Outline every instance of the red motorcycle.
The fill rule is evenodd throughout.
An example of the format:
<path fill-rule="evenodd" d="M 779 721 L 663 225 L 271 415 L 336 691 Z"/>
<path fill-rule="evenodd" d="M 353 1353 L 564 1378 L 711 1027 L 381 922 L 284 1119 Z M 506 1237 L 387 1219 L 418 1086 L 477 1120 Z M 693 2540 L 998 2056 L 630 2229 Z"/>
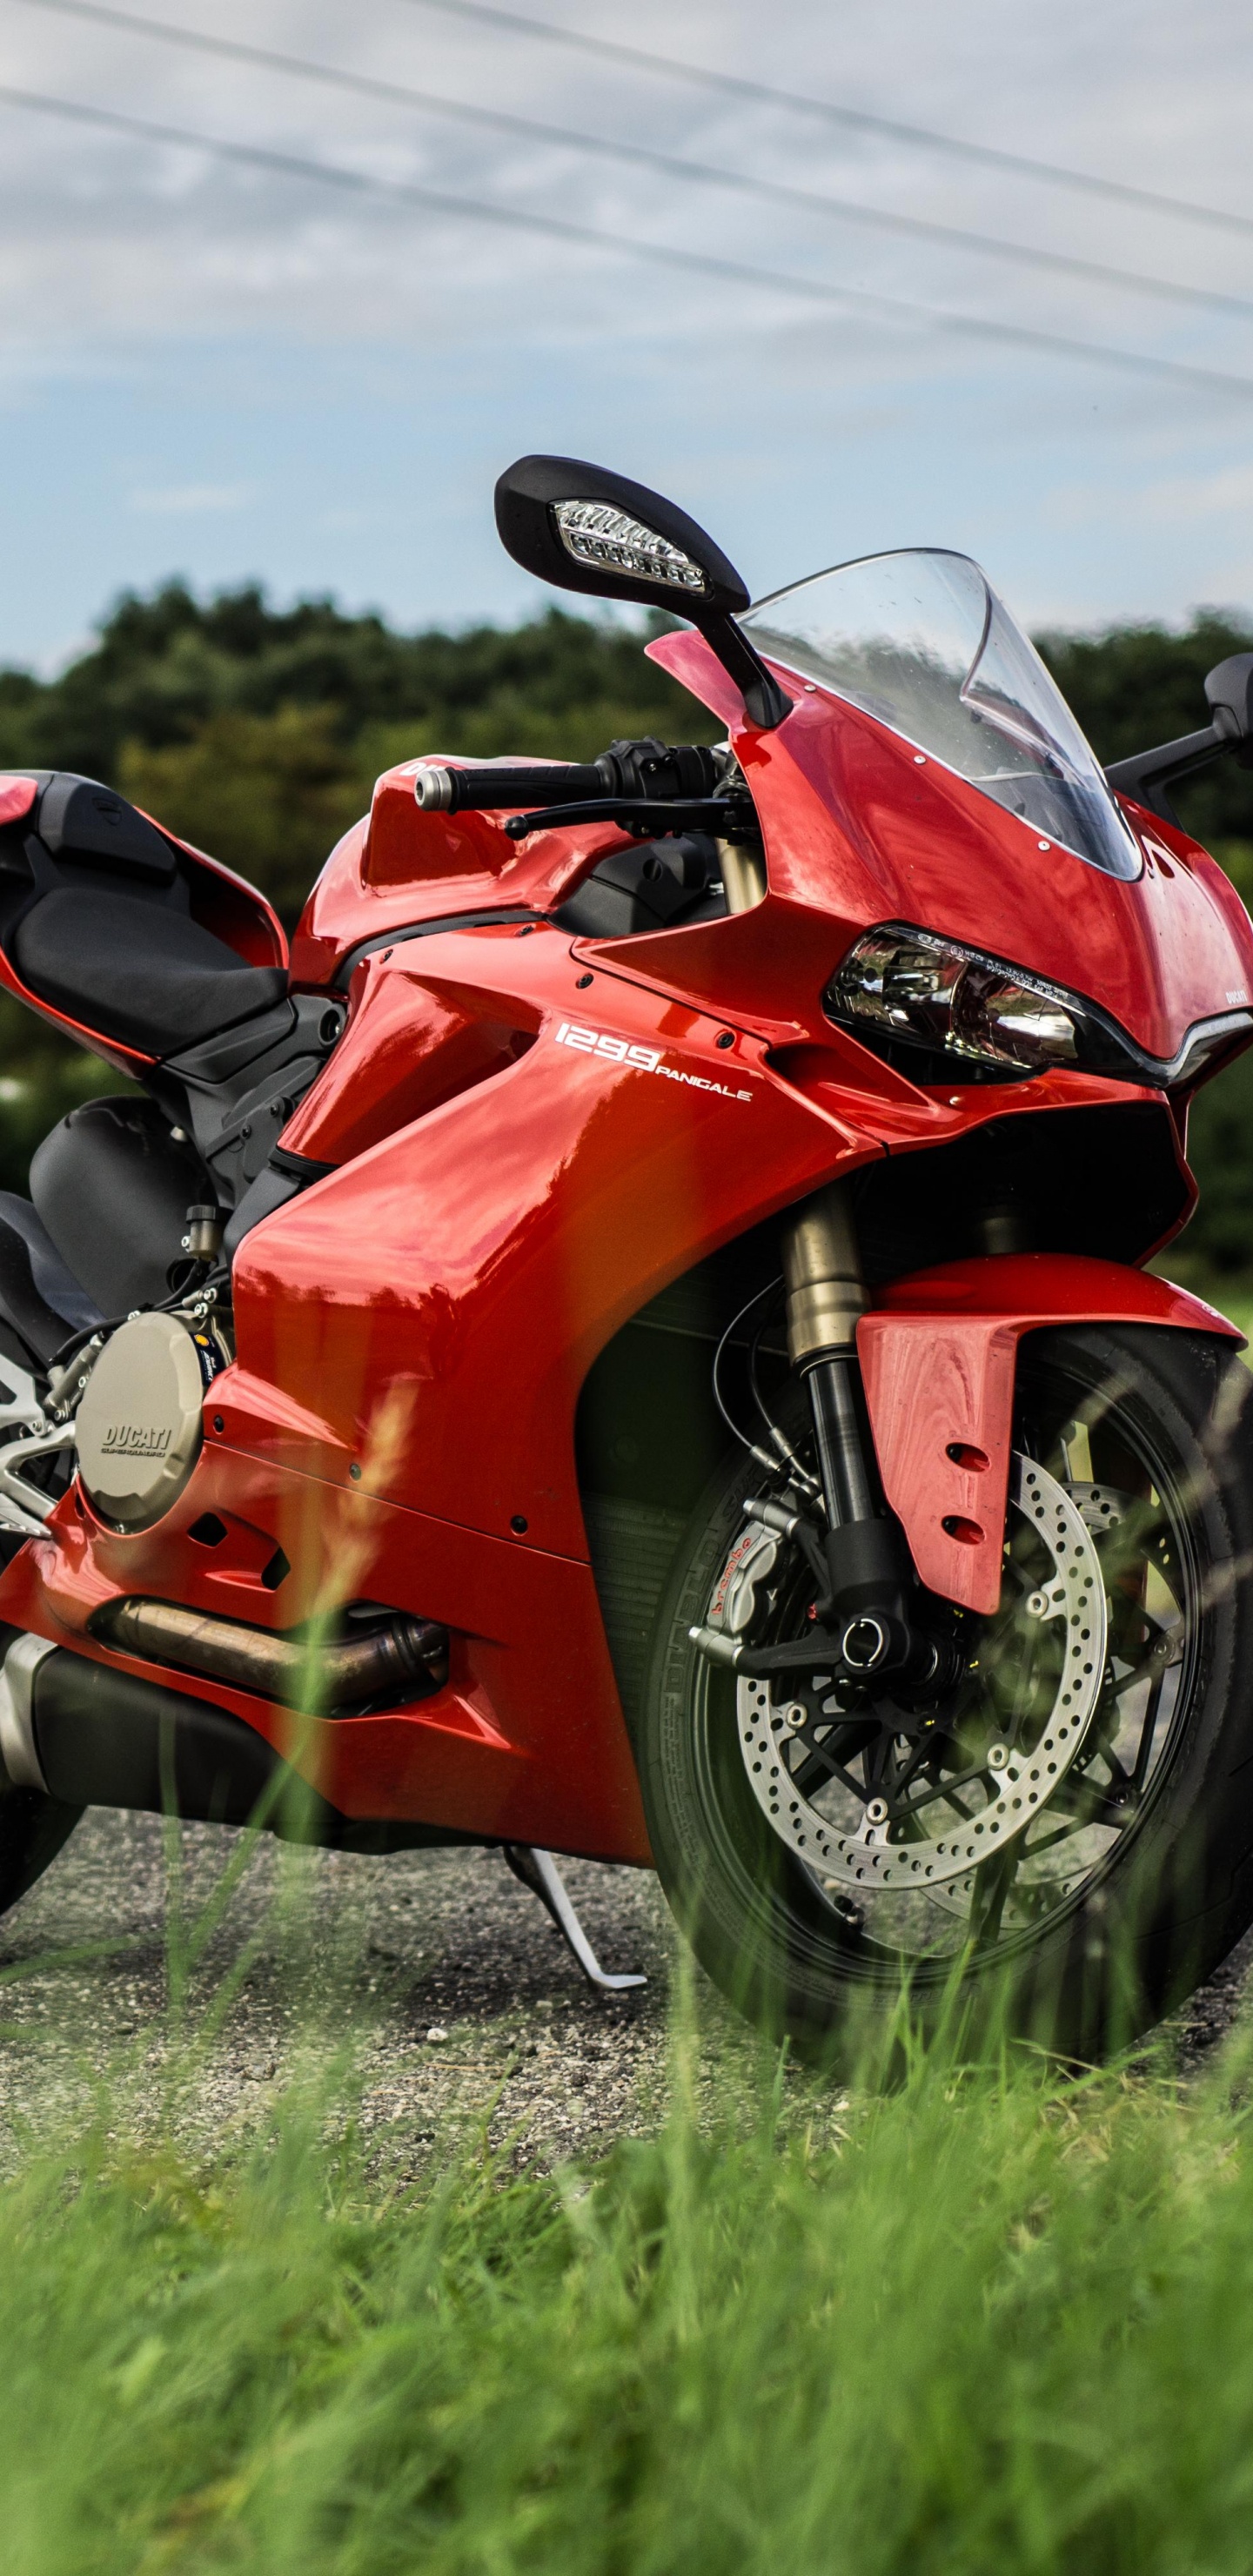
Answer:
<path fill-rule="evenodd" d="M 1088 2052 L 1147 2021 L 1210 1969 L 1253 1917 L 1253 1490 L 1239 1333 L 1146 1266 L 1193 1208 L 1184 1134 L 1191 1092 L 1253 1037 L 1253 929 L 1229 882 L 1171 816 L 1170 780 L 1221 754 L 1253 761 L 1253 654 L 1211 673 L 1205 727 L 1103 774 L 1031 646 L 970 560 L 942 549 L 894 552 L 838 567 L 756 604 L 710 538 L 662 497 L 583 462 L 529 457 L 500 480 L 497 524 L 514 559 L 559 586 L 666 610 L 682 621 L 646 649 L 728 729 L 716 747 L 618 741 L 589 766 L 421 758 L 390 770 L 316 884 L 291 947 L 260 894 L 95 783 L 58 772 L 0 784 L 0 974 L 4 987 L 141 1085 L 61 1120 L 33 1157 L 29 1198 L 0 1197 L 1 1898 L 29 1887 L 88 1802 L 255 1823 L 367 1851 L 456 1842 L 503 1845 L 599 1976 L 551 1854 L 653 1865 L 708 1971 L 754 2016 L 815 2043 L 906 1979 L 924 2017 L 960 1973 L 973 2004 L 1009 1993 L 1012 2022 Z"/>

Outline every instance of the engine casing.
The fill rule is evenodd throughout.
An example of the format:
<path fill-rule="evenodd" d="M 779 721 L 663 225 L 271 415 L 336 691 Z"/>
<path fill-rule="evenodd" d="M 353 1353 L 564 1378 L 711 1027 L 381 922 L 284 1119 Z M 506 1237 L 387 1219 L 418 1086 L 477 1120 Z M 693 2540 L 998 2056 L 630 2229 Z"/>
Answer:
<path fill-rule="evenodd" d="M 126 1321 L 111 1337 L 92 1370 L 76 1419 L 78 1466 L 84 1492 L 99 1518 L 122 1532 L 149 1528 L 169 1510 L 189 1478 L 202 1441 L 204 1393 L 222 1359 L 212 1333 L 194 1329 L 174 1314 L 149 1312 Z"/>

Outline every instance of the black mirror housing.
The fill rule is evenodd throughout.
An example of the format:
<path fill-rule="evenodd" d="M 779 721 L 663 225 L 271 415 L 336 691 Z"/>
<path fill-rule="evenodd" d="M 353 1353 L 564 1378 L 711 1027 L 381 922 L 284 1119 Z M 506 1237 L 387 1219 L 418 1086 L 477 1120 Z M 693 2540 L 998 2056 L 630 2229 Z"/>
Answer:
<path fill-rule="evenodd" d="M 616 473 L 581 460 L 535 454 L 518 460 L 499 478 L 495 493 L 496 524 L 503 546 L 517 563 L 552 585 L 667 610 L 700 623 L 702 616 L 736 615 L 749 605 L 749 593 L 734 567 L 693 519 L 659 494 Z M 634 545 L 627 531 L 598 530 L 594 522 L 600 512 L 617 514 L 640 533 Z M 651 578 L 646 567 L 651 554 L 657 569 Z"/>
<path fill-rule="evenodd" d="M 682 510 L 649 488 L 583 460 L 535 455 L 520 459 L 500 476 L 495 493 L 496 525 L 505 550 L 525 569 L 557 587 L 661 609 L 691 622 L 704 635 L 743 694 L 749 720 L 765 730 L 779 725 L 793 704 L 734 620 L 749 604 L 749 593 L 738 572 L 703 529 Z"/>
<path fill-rule="evenodd" d="M 1243 653 L 1229 657 L 1216 666 L 1206 677 L 1204 687 L 1216 729 L 1229 738 L 1246 742 L 1253 734 L 1253 653 Z"/>

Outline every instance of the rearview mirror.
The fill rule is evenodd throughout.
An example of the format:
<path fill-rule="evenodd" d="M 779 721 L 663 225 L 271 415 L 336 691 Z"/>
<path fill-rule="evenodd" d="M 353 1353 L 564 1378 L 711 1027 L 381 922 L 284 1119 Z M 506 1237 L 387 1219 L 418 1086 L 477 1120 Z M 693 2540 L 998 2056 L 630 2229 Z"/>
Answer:
<path fill-rule="evenodd" d="M 681 509 L 646 487 L 585 461 L 551 456 L 527 456 L 500 476 L 495 493 L 496 524 L 504 547 L 522 567 L 554 586 L 665 610 L 691 621 L 704 635 L 742 692 L 751 719 L 765 730 L 781 722 L 792 704 L 733 620 L 749 603 L 749 594 L 738 572 L 708 535 Z"/>
<path fill-rule="evenodd" d="M 1216 730 L 1233 740 L 1248 743 L 1253 733 L 1253 653 L 1243 653 L 1226 658 L 1206 675 L 1204 686 Z M 1240 765 L 1248 765 L 1242 758 Z"/>

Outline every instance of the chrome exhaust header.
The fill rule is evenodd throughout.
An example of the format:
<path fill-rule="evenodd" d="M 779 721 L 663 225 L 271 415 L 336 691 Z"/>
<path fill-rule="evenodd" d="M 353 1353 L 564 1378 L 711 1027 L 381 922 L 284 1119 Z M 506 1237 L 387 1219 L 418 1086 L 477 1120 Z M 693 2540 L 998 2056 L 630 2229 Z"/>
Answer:
<path fill-rule="evenodd" d="M 91 1622 L 92 1633 L 105 1645 L 149 1663 L 171 1666 L 282 1702 L 310 1714 L 333 1715 L 346 1708 L 376 1700 L 412 1698 L 416 1686 L 430 1691 L 446 1676 L 448 1630 L 410 1614 L 394 1613 L 383 1624 L 346 1638 L 297 1640 L 167 1602 L 132 1598 L 108 1604 Z"/>

